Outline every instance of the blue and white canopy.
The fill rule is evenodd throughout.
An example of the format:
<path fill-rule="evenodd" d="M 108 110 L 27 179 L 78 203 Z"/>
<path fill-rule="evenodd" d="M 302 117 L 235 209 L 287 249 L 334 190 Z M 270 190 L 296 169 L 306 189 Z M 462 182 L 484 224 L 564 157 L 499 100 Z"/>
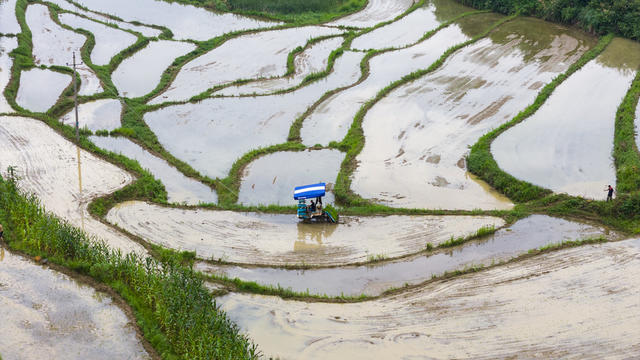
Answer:
<path fill-rule="evenodd" d="M 305 199 L 311 198 L 320 197 L 325 195 L 326 187 L 326 183 L 319 183 L 315 184 L 307 185 L 295 187 L 294 192 L 294 200 Z"/>

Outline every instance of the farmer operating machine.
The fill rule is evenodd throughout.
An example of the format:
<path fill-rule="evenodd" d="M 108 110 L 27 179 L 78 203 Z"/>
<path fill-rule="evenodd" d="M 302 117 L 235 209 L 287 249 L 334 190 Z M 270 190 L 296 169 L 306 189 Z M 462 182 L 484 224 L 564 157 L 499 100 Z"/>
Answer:
<path fill-rule="evenodd" d="M 336 223 L 338 219 L 335 210 L 329 204 L 327 207 L 323 207 L 322 198 L 326 193 L 326 183 L 318 183 L 314 184 L 295 187 L 294 192 L 294 200 L 298 200 L 297 213 L 297 217 L 305 221 L 310 221 L 312 220 Z M 312 199 L 308 206 L 306 202 L 307 199 Z"/>

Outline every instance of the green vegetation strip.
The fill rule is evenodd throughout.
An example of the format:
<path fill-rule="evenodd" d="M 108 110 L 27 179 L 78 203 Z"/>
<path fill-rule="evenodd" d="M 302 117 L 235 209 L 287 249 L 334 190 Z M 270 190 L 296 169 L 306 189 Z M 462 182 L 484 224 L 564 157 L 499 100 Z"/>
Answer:
<path fill-rule="evenodd" d="M 204 286 L 200 277 L 190 269 L 174 262 L 160 262 L 151 258 L 142 258 L 134 254 L 124 255 L 107 247 L 105 243 L 90 239 L 84 233 L 46 212 L 35 197 L 26 195 L 18 190 L 15 180 L 0 179 L 0 220 L 4 228 L 5 240 L 12 249 L 34 256 L 40 256 L 81 274 L 89 276 L 112 287 L 132 306 L 144 335 L 164 359 L 247 359 L 258 358 L 257 347 L 249 341 L 215 304 L 211 295 Z"/>
<path fill-rule="evenodd" d="M 558 86 L 571 75 L 580 69 L 603 51 L 612 39 L 614 35 L 608 35 L 601 38 L 595 47 L 584 53 L 578 61 L 570 66 L 566 72 L 557 76 L 541 90 L 534 102 L 525 109 L 516 115 L 513 119 L 481 137 L 472 147 L 467 159 L 468 170 L 514 201 L 519 202 L 525 202 L 551 194 L 550 190 L 517 179 L 499 168 L 491 152 L 491 142 L 505 131 L 534 114 L 544 103 Z"/>
<path fill-rule="evenodd" d="M 634 80 L 630 88 L 618 109 L 616 115 L 614 145 L 613 155 L 616 167 L 617 189 L 618 193 L 624 192 L 628 193 L 640 190 L 640 159 L 635 138 L 635 114 L 640 94 L 640 71 L 638 71 Z"/>
<path fill-rule="evenodd" d="M 479 9 L 486 9 L 506 14 L 518 13 L 537 17 L 550 21 L 579 26 L 586 31 L 598 34 L 606 34 L 612 32 L 631 39 L 640 40 L 640 0 L 603 0 L 553 0 L 549 1 L 531 0 L 456 0 L 461 3 Z"/>
<path fill-rule="evenodd" d="M 356 167 L 356 157 L 360 153 L 364 146 L 365 139 L 362 127 L 362 122 L 367 112 L 379 101 L 395 89 L 419 78 L 438 69 L 450 55 L 462 48 L 474 43 L 483 38 L 496 28 L 506 22 L 513 20 L 518 15 L 514 15 L 502 19 L 493 24 L 482 33 L 467 41 L 451 47 L 444 52 L 439 59 L 426 69 L 419 70 L 407 75 L 385 87 L 372 99 L 363 104 L 357 113 L 345 139 L 341 143 L 335 144 L 339 149 L 347 153 L 338 175 L 334 189 L 335 199 L 344 205 L 366 207 L 373 205 L 369 201 L 362 198 L 351 191 L 351 181 L 350 177 Z M 455 20 L 446 23 L 426 34 L 422 39 L 427 39 L 442 28 L 448 25 Z"/>

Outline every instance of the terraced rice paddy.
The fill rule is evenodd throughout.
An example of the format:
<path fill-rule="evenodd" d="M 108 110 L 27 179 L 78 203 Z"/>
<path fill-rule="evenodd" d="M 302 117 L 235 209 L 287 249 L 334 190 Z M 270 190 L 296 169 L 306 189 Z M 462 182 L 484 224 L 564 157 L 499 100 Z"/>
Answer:
<path fill-rule="evenodd" d="M 607 185 L 616 183 L 615 172 L 612 159 L 615 112 L 627 91 L 640 64 L 640 44 L 622 39 L 614 39 L 603 53 L 560 86 L 536 114 L 521 124 L 505 132 L 494 142 L 492 150 L 499 165 L 516 177 L 558 192 L 594 199 L 605 199 Z"/>
<path fill-rule="evenodd" d="M 96 43 L 91 53 L 91 61 L 97 65 L 105 65 L 109 63 L 112 57 L 135 43 L 137 39 L 134 35 L 127 32 L 118 30 L 94 21 L 75 15 L 67 13 L 59 14 L 60 22 L 73 28 L 78 29 L 83 29 L 93 34 L 95 38 Z"/>
<path fill-rule="evenodd" d="M 465 158 L 469 147 L 490 130 L 509 120 L 534 100 L 540 88 L 564 71 L 594 44 L 588 37 L 574 31 L 557 27 L 547 27 L 547 31 L 533 30 L 541 28 L 542 21 L 528 19 L 518 19 L 501 26 L 488 37 L 453 54 L 441 69 L 395 90 L 372 108 L 362 121 L 365 138 L 369 139 L 358 158 L 358 167 L 353 176 L 353 190 L 362 196 L 395 207 L 466 209 L 508 209 L 511 205 L 507 199 L 496 194 L 466 172 Z"/>
<path fill-rule="evenodd" d="M 369 0 L 361 10 L 320 24 L 305 16 L 303 25 L 209 10 L 226 2 L 210 1 L 204 7 L 154 0 L 53 0 L 41 4 L 0 0 L 0 174 L 16 178 L 19 188 L 35 195 L 48 211 L 123 253 L 193 264 L 226 313 L 257 346 L 265 358 L 297 359 L 484 358 L 632 358 L 638 354 L 640 326 L 640 241 L 632 235 L 638 225 L 632 213 L 636 194 L 621 193 L 612 206 L 604 203 L 604 185 L 616 183 L 614 136 L 619 144 L 615 114 L 640 68 L 640 44 L 616 37 L 609 43 L 577 30 L 526 17 L 479 12 L 451 0 Z M 158 356 L 142 338 L 129 308 L 116 306 L 123 302 L 10 252 L 0 249 L 0 354 L 5 358 L 148 358 Z M 328 183 L 324 204 L 333 204 L 340 215 L 337 224 L 299 221 L 292 188 L 318 182 Z M 80 64 L 79 147 L 75 141 L 70 62 L 74 51 Z M 501 132 L 486 148 L 481 171 L 468 150 L 497 128 Z M 569 196 L 547 196 L 499 172 Z M 113 269 L 88 267 L 79 271 L 99 278 Z M 510 124 L 525 109 L 535 109 L 523 122 Z M 160 348 L 176 346 L 147 333 Z M 164 332 L 178 329 L 165 324 L 151 324 Z M 192 358 L 186 345 L 175 358 Z M 636 107 L 635 125 L 640 128 L 640 105 Z M 295 15 L 273 15 L 273 19 L 296 19 Z M 22 16 L 32 36 L 21 32 Z M 192 287 L 177 292 L 200 294 Z M 210 347 L 221 334 L 209 337 Z"/>
<path fill-rule="evenodd" d="M 4 359 L 37 359 L 43 356 L 59 358 L 81 358 L 104 359 L 124 358 L 131 359 L 151 359 L 134 328 L 130 314 L 125 313 L 109 296 L 45 266 L 35 264 L 0 247 L 0 314 L 2 318 L 0 329 L 3 335 L 0 339 L 0 347 Z"/>
<path fill-rule="evenodd" d="M 502 219 L 493 217 L 437 216 L 345 217 L 338 226 L 330 225 L 300 224 L 291 214 L 270 214 L 166 208 L 142 202 L 128 202 L 112 209 L 107 216 L 108 221 L 154 243 L 181 250 L 196 251 L 197 256 L 202 259 L 222 260 L 235 263 L 269 265 L 309 265 L 324 266 L 366 262 L 368 255 L 384 254 L 388 257 L 404 256 L 423 250 L 428 242 L 434 246 L 451 238 L 469 236 L 481 227 L 498 227 L 504 224 Z"/>

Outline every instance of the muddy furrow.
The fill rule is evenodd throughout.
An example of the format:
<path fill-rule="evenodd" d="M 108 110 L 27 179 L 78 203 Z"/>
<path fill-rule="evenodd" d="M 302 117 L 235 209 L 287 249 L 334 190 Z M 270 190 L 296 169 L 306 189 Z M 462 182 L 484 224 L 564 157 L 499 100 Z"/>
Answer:
<path fill-rule="evenodd" d="M 120 249 L 125 253 L 136 252 L 141 254 L 145 253 L 144 248 L 119 232 L 93 218 L 88 214 L 87 207 L 91 199 L 111 193 L 129 184 L 134 180 L 131 175 L 117 167 L 83 150 L 79 150 L 76 146 L 62 137 L 42 122 L 29 118 L 0 116 L 0 166 L 3 176 L 7 176 L 7 167 L 14 166 L 20 188 L 29 193 L 34 193 L 42 202 L 46 209 L 77 227 L 104 241 L 113 248 Z M 78 167 L 78 154 L 80 154 L 82 191 L 80 189 Z"/>
<path fill-rule="evenodd" d="M 369 256 L 382 255 L 389 257 L 396 257 L 422 251 L 429 242 L 434 246 L 451 238 L 470 235 L 483 226 L 502 226 L 505 222 L 500 218 L 481 216 L 402 216 L 343 218 L 339 224 L 301 224 L 294 214 L 266 214 L 223 211 L 168 208 L 142 202 L 127 202 L 114 207 L 107 215 L 106 220 L 152 243 L 178 250 L 196 251 L 198 258 L 220 260 L 235 263 L 269 265 L 309 265 L 320 266 L 339 265 L 367 261 Z"/>
<path fill-rule="evenodd" d="M 339 358 L 361 359 L 416 358 L 444 359 L 455 358 L 490 359 L 499 358 L 558 358 L 562 357 L 589 358 L 634 358 L 640 350 L 637 338 L 640 328 L 640 239 L 559 251 L 445 281 L 438 281 L 400 294 L 374 301 L 354 304 L 308 303 L 255 295 L 231 294 L 217 300 L 224 310 L 258 343 L 265 354 L 283 359 L 316 359 Z"/>

